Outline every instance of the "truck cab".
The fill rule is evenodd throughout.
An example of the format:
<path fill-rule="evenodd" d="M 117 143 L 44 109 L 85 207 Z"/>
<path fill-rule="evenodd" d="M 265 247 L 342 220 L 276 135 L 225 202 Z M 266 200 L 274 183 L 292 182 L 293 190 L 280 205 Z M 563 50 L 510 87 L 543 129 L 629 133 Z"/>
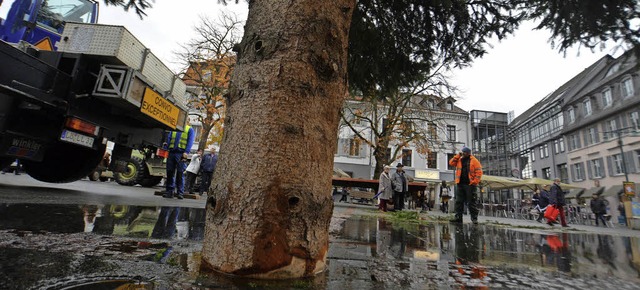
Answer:
<path fill-rule="evenodd" d="M 17 0 L 10 4 L 6 19 L 0 22 L 0 169 L 17 159 L 21 160 L 26 173 L 37 180 L 57 183 L 74 181 L 89 175 L 102 160 L 108 142 L 114 143 L 109 170 L 125 173 L 134 150 L 148 152 L 149 158 L 154 160 L 158 148 L 162 147 L 165 130 L 185 130 L 187 116 L 186 85 L 155 55 L 123 26 L 96 24 L 99 3 L 89 0 Z"/>
<path fill-rule="evenodd" d="M 0 19 L 0 39 L 9 43 L 18 43 L 22 41 L 29 43 L 37 47 L 41 50 L 56 50 L 56 45 L 60 40 L 61 35 L 67 22 L 86 23 L 97 23 L 98 13 L 98 2 L 90 0 L 17 0 L 12 3 L 5 19 Z M 4 5 L 8 5 L 6 0 Z"/>

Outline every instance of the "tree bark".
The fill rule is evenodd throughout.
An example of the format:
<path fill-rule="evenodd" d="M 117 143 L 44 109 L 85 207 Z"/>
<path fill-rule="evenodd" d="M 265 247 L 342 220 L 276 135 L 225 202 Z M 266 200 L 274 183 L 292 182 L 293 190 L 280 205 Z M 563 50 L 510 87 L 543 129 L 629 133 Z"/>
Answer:
<path fill-rule="evenodd" d="M 232 78 L 227 102 L 228 106 L 223 141 L 207 204 L 207 221 L 203 246 L 203 271 L 210 270 L 236 275 L 260 278 L 290 278 L 311 276 L 324 270 L 328 248 L 328 228 L 333 208 L 331 193 L 331 180 L 340 109 L 347 92 L 347 60 L 348 34 L 355 0 L 318 1 L 314 0 L 277 0 L 271 1 L 250 1 L 248 17 L 242 41 L 237 47 L 239 57 Z"/>

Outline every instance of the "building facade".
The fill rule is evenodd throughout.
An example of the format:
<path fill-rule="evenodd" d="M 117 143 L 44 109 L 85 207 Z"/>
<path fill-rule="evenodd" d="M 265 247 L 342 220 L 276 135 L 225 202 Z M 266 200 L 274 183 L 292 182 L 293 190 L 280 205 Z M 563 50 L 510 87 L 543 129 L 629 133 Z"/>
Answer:
<path fill-rule="evenodd" d="M 430 150 L 423 152 L 414 143 L 404 147 L 396 159 L 388 162 L 394 169 L 397 163 L 402 163 L 406 172 L 418 181 L 425 181 L 437 183 L 443 180 L 451 182 L 454 178 L 453 170 L 448 164 L 448 160 L 464 146 L 469 146 L 469 113 L 454 105 L 456 101 L 452 98 L 442 98 L 430 96 L 422 102 L 431 119 L 439 121 L 433 123 L 425 124 L 415 123 L 416 126 L 424 126 L 423 130 L 429 133 Z M 371 146 L 366 143 L 373 143 L 375 137 L 370 126 L 364 123 L 351 122 L 362 135 L 369 139 L 365 141 L 359 141 L 352 129 L 347 126 L 341 126 L 338 135 L 338 141 L 334 163 L 334 167 L 341 169 L 354 178 L 370 179 L 374 177 L 375 159 Z M 352 100 L 345 101 L 345 106 L 357 106 L 359 102 Z M 391 143 L 387 151 L 391 152 L 397 149 L 397 144 Z M 384 120 L 385 116 L 377 116 L 376 117 Z"/>
<path fill-rule="evenodd" d="M 638 87 L 640 83 L 636 57 L 630 52 L 616 58 L 607 55 L 597 61 L 547 96 L 509 124 L 509 151 L 513 175 L 523 178 L 537 177 L 546 179 L 561 178 L 562 182 L 585 188 L 574 195 L 573 203 L 584 205 L 585 201 L 595 193 L 605 197 L 609 203 L 609 214 L 616 218 L 618 214 L 617 208 L 623 181 L 640 182 L 640 96 Z"/>

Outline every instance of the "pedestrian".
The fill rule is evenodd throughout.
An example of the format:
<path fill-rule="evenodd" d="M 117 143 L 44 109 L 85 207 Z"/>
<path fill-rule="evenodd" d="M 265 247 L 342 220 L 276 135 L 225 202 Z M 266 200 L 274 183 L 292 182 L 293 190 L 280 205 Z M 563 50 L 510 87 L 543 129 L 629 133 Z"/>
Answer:
<path fill-rule="evenodd" d="M 183 176 L 186 166 L 186 161 L 188 157 L 187 153 L 190 151 L 195 139 L 195 133 L 193 129 L 189 124 L 185 128 L 184 132 L 178 131 L 168 131 L 166 138 L 166 148 L 169 152 L 166 165 L 166 172 L 165 191 L 162 197 L 171 198 L 175 195 L 179 199 L 183 199 L 184 193 L 184 181 Z"/>
<path fill-rule="evenodd" d="M 393 192 L 392 182 L 389 174 L 391 166 L 385 165 L 381 174 L 380 173 L 378 192 L 380 192 L 379 199 L 379 210 L 386 212 L 387 210 L 387 205 L 388 201 L 392 198 Z"/>
<path fill-rule="evenodd" d="M 537 211 L 538 210 L 539 214 L 537 218 L 537 221 L 541 223 L 543 218 L 544 218 L 544 213 L 547 208 L 549 204 L 549 192 L 550 186 L 548 185 L 544 185 L 540 191 L 540 193 L 538 203 L 536 206 Z"/>
<path fill-rule="evenodd" d="M 403 169 L 404 165 L 402 163 L 398 163 L 396 167 L 396 172 L 392 176 L 392 181 L 394 193 L 393 192 L 394 210 L 397 211 L 401 211 L 404 207 L 404 196 L 408 191 L 408 187 L 409 181 L 407 176 Z"/>
<path fill-rule="evenodd" d="M 349 193 L 349 189 L 347 187 L 343 187 L 341 191 L 341 195 L 342 195 L 340 200 L 338 201 L 341 202 L 348 202 L 347 198 Z"/>
<path fill-rule="evenodd" d="M 537 208 L 537 206 L 539 203 L 540 194 L 541 190 L 540 188 L 536 188 L 532 196 L 531 201 L 532 208 Z"/>
<path fill-rule="evenodd" d="M 200 168 L 201 176 L 201 180 L 200 195 L 202 195 L 206 192 L 208 192 L 212 179 L 213 174 L 215 170 L 218 158 L 215 147 L 211 147 L 209 153 L 203 156 L 202 161 Z"/>
<path fill-rule="evenodd" d="M 451 197 L 450 193 L 450 189 L 446 182 L 443 179 L 440 189 L 441 207 L 441 211 L 444 213 L 448 213 L 448 207 L 449 209 L 448 201 L 449 201 Z"/>
<path fill-rule="evenodd" d="M 606 226 L 607 228 L 606 223 L 604 216 L 606 213 L 606 203 L 604 199 L 599 197 L 595 192 L 592 196 L 592 200 L 590 202 L 590 207 L 592 212 L 595 216 L 595 222 L 596 226 L 599 226 L 599 222 L 600 220 L 605 228 Z"/>
<path fill-rule="evenodd" d="M 562 227 L 568 227 L 564 211 L 564 206 L 566 205 L 565 194 L 560 185 L 561 179 L 555 177 L 554 182 L 551 186 L 549 196 L 549 200 L 550 204 L 557 208 L 559 213 L 560 220 Z M 547 224 L 553 227 L 553 220 L 548 220 Z"/>
<path fill-rule="evenodd" d="M 619 212 L 619 216 L 618 220 L 619 224 L 625 225 L 626 227 L 626 214 L 624 205 L 622 199 L 619 199 L 619 203 L 618 208 L 617 208 Z"/>
<path fill-rule="evenodd" d="M 185 171 L 186 176 L 185 185 L 185 191 L 189 193 L 189 194 L 193 194 L 193 187 L 199 172 L 202 156 L 203 150 L 197 150 L 197 152 L 191 156 L 191 159 Z"/>
<path fill-rule="evenodd" d="M 478 223 L 477 188 L 481 180 L 483 172 L 481 163 L 471 154 L 471 150 L 467 147 L 463 147 L 461 152 L 450 159 L 449 165 L 456 167 L 456 174 L 455 181 L 457 185 L 457 190 L 455 200 L 455 217 L 449 221 L 455 223 L 462 223 L 464 207 L 465 203 L 467 203 L 472 222 L 476 224 Z"/>

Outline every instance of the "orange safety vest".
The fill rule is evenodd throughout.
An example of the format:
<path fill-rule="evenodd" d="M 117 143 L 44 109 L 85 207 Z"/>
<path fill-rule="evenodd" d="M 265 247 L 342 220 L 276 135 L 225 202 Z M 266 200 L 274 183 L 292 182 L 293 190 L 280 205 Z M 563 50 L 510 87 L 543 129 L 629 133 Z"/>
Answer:
<path fill-rule="evenodd" d="M 482 167 L 480 163 L 474 156 L 470 155 L 469 170 L 469 177 L 470 185 L 476 185 L 476 186 L 480 183 L 483 172 L 482 171 Z M 457 185 L 460 181 L 460 177 L 462 170 L 462 162 L 460 161 L 461 157 L 458 153 L 449 161 L 449 165 L 456 166 L 456 173 L 455 182 Z"/>

